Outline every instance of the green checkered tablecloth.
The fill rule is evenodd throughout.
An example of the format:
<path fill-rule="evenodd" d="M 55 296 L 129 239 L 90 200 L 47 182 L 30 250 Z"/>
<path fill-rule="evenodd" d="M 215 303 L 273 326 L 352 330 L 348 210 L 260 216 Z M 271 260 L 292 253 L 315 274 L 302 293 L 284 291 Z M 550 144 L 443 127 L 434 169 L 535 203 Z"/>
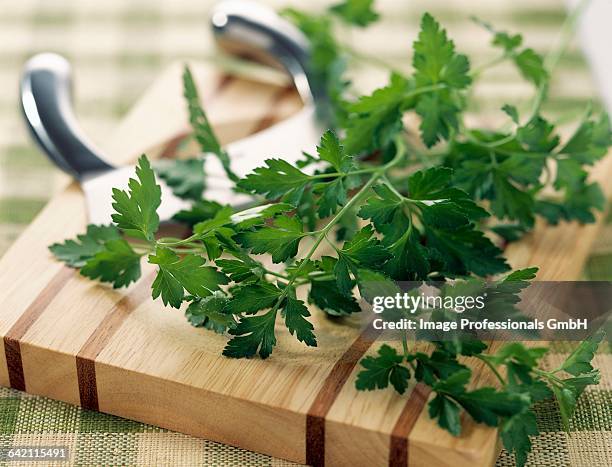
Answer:
<path fill-rule="evenodd" d="M 0 255 L 5 250 L 65 180 L 39 153 L 29 141 L 18 111 L 17 86 L 21 64 L 34 52 L 52 50 L 65 54 L 74 64 L 77 82 L 75 98 L 78 114 L 86 131 L 96 141 L 102 142 L 120 118 L 168 63 L 183 58 L 210 60 L 214 50 L 206 27 L 212 0 L 126 0 L 21 0 L 0 5 Z M 21 445 L 68 445 L 74 465 L 227 465 L 244 466 L 289 465 L 284 461 L 103 414 L 95 413 L 43 398 L 0 387 L 0 449 Z M 504 28 L 523 31 L 529 44 L 544 53 L 553 45 L 565 13 L 563 0 L 464 1 L 438 0 L 379 0 L 380 9 L 388 16 L 383 24 L 346 40 L 365 53 L 373 54 L 400 67 L 409 68 L 407 51 L 414 36 L 418 16 L 428 9 L 447 26 L 459 49 L 473 55 L 477 63 L 491 58 L 487 35 L 467 20 L 473 13 Z M 612 466 L 612 356 L 609 348 L 602 348 L 594 363 L 602 370 L 602 383 L 582 396 L 569 434 L 562 431 L 558 408 L 554 402 L 544 402 L 536 409 L 541 435 L 533 439 L 534 448 L 529 460 L 529 466 Z M 552 91 L 553 100 L 545 110 L 560 119 L 579 114 L 596 93 L 580 51 L 574 43 L 560 65 Z M 506 98 L 526 102 L 533 90 L 520 82 L 513 71 L 503 66 L 487 73 L 484 82 L 477 88 L 478 118 L 484 121 Z M 594 249 L 583 276 L 587 279 L 612 280 L 612 217 Z M 572 348 L 557 342 L 546 359 L 547 366 L 555 366 Z M 357 84 L 368 88 L 383 75 L 356 73 Z M 514 466 L 513 459 L 503 451 L 497 465 Z M 301 7 L 318 8 L 325 1 L 293 2 Z M 266 1 L 277 7 L 291 1 Z"/>

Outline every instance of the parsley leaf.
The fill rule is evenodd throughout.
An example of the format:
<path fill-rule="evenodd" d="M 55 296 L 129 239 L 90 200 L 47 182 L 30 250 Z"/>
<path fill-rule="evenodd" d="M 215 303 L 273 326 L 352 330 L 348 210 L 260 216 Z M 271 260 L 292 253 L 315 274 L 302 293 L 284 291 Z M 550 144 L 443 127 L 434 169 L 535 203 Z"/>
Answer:
<path fill-rule="evenodd" d="M 232 315 L 226 313 L 224 309 L 228 300 L 223 293 L 216 290 L 213 294 L 203 298 L 199 298 L 191 302 L 185 311 L 186 317 L 191 324 L 196 327 L 203 327 L 219 334 L 223 334 L 229 329 L 235 327 L 236 323 Z"/>
<path fill-rule="evenodd" d="M 269 226 L 261 227 L 251 231 L 247 231 L 237 234 L 236 239 L 244 247 L 251 250 L 252 254 L 262 254 L 267 253 L 271 254 L 274 263 L 279 263 L 294 257 L 297 253 L 299 244 L 302 238 L 307 235 L 303 232 L 303 226 L 299 218 L 293 217 L 279 217 L 273 221 L 273 226 Z"/>
<path fill-rule="evenodd" d="M 458 114 L 460 110 L 450 98 L 447 92 L 441 93 L 426 95 L 419 100 L 415 110 L 421 117 L 421 121 L 420 128 L 423 141 L 429 148 L 442 139 L 448 139 L 452 131 L 458 127 Z"/>
<path fill-rule="evenodd" d="M 417 364 L 415 374 L 416 380 L 433 387 L 439 379 L 445 381 L 449 380 L 452 388 L 456 383 L 461 388 L 466 384 L 461 381 L 468 381 L 470 374 L 470 370 L 464 365 L 458 362 L 456 356 L 444 351 L 437 349 L 430 355 L 421 352 L 417 352 L 409 357 L 409 360 L 416 360 Z M 450 380 L 452 376 L 456 379 Z"/>
<path fill-rule="evenodd" d="M 197 201 L 201 200 L 205 185 L 205 178 L 203 160 L 196 158 L 191 159 L 180 159 L 169 161 L 164 161 L 157 164 L 155 169 L 159 177 L 163 179 L 169 187 L 173 188 L 173 193 L 180 198 L 189 199 Z"/>
<path fill-rule="evenodd" d="M 385 236 L 384 245 L 388 248 L 391 258 L 388 262 L 384 264 L 383 269 L 389 276 L 396 280 L 425 279 L 431 270 L 431 266 L 426 248 L 421 245 L 418 232 L 414 229 L 407 229 L 404 234 L 395 241 L 391 241 L 389 235 Z M 384 229 L 383 232 L 389 232 L 391 227 Z"/>
<path fill-rule="evenodd" d="M 185 65 L 183 76 L 183 89 L 188 108 L 189 118 L 194 135 L 203 153 L 212 153 L 219 159 L 229 179 L 237 182 L 238 178 L 232 170 L 229 155 L 224 151 L 211 126 L 207 116 L 201 105 L 197 88 L 191 72 L 189 68 Z"/>
<path fill-rule="evenodd" d="M 373 190 L 378 196 L 368 198 L 367 202 L 361 208 L 357 215 L 363 219 L 370 219 L 379 232 L 385 225 L 391 223 L 395 217 L 401 210 L 404 204 L 402 198 L 395 194 L 391 188 L 386 184 L 374 186 Z"/>
<path fill-rule="evenodd" d="M 511 453 L 514 452 L 517 467 L 523 467 L 526 463 L 527 459 L 527 455 L 531 450 L 532 445 L 529 436 L 535 436 L 539 434 L 536 417 L 534 413 L 530 411 L 525 411 L 506 419 L 502 425 L 500 434 L 505 448 Z"/>
<path fill-rule="evenodd" d="M 374 232 L 370 226 L 366 226 L 354 236 L 351 240 L 347 241 L 341 249 L 337 249 L 338 259 L 333 271 L 335 275 L 340 292 L 346 295 L 350 295 L 353 283 L 350 277 L 350 271 L 358 279 L 360 269 L 365 268 L 377 269 L 392 256 L 385 249 L 377 238 L 373 236 Z"/>
<path fill-rule="evenodd" d="M 155 253 L 149 256 L 149 262 L 159 266 L 158 273 L 152 285 L 152 295 L 154 299 L 161 295 L 164 305 L 169 305 L 175 308 L 179 308 L 184 300 L 184 290 L 197 297 L 205 297 L 211 295 L 214 290 L 219 290 L 219 286 L 228 283 L 227 277 L 212 267 L 204 267 L 204 259 L 200 256 L 192 254 L 185 255 L 181 258 L 174 252 L 167 248 L 158 246 Z"/>
<path fill-rule="evenodd" d="M 408 368 L 401 364 L 403 361 L 403 356 L 399 355 L 395 349 L 384 343 L 378 350 L 378 356 L 369 356 L 362 359 L 360 363 L 366 369 L 359 372 L 356 382 L 356 388 L 359 390 L 385 389 L 390 383 L 398 393 L 403 394 L 407 388 L 410 377 L 410 373 Z"/>
<path fill-rule="evenodd" d="M 328 314 L 332 316 L 345 316 L 354 313 L 360 312 L 361 308 L 356 300 L 352 295 L 348 296 L 339 290 L 337 280 L 313 280 L 311 283 L 311 289 L 308 297 L 309 303 L 313 303 Z M 352 283 L 347 288 L 352 289 Z"/>
<path fill-rule="evenodd" d="M 528 48 L 514 56 L 514 61 L 524 78 L 532 82 L 538 87 L 548 80 L 548 74 L 544 66 L 543 58 L 531 48 Z"/>
<path fill-rule="evenodd" d="M 554 126 L 537 114 L 528 122 L 517 130 L 517 141 L 522 144 L 525 149 L 532 152 L 550 152 L 558 145 L 560 140 L 558 136 L 554 134 Z"/>
<path fill-rule="evenodd" d="M 454 394 L 455 399 L 471 416 L 475 421 L 484 423 L 490 426 L 497 426 L 502 418 L 514 415 L 528 409 L 530 402 L 530 398 L 524 394 L 499 391 L 491 387 L 484 387 L 472 391 L 460 392 Z"/>
<path fill-rule="evenodd" d="M 327 130 L 322 137 L 320 143 L 317 147 L 317 152 L 321 160 L 328 162 L 339 172 L 345 172 L 351 169 L 352 165 L 352 158 L 347 155 L 336 134 L 332 130 Z"/>
<path fill-rule="evenodd" d="M 180 211 L 173 216 L 173 220 L 187 224 L 191 226 L 214 217 L 215 215 L 223 206 L 217 202 L 204 200 L 198 200 L 192 204 L 190 208 L 185 210 Z"/>
<path fill-rule="evenodd" d="M 374 0 L 344 0 L 343 2 L 332 6 L 330 9 L 331 12 L 339 16 L 345 23 L 363 27 L 378 20 L 379 16 L 373 9 Z"/>
<path fill-rule="evenodd" d="M 335 212 L 338 206 L 343 206 L 347 201 L 347 188 L 345 185 L 343 178 L 338 178 L 329 183 L 316 184 L 313 191 L 320 192 L 321 196 L 318 201 L 319 207 L 317 212 L 320 218 L 323 218 L 328 216 Z"/>
<path fill-rule="evenodd" d="M 240 283 L 247 283 L 256 282 L 262 279 L 265 271 L 261 264 L 245 255 L 246 256 L 239 259 L 232 260 L 228 259 L 219 259 L 215 261 L 215 263 L 225 275 L 229 277 L 233 282 Z"/>
<path fill-rule="evenodd" d="M 591 362 L 594 357 L 596 351 L 603 339 L 604 334 L 601 330 L 584 341 L 580 343 L 562 364 L 561 369 L 575 376 L 578 376 L 582 374 L 592 372 L 593 368 Z"/>
<path fill-rule="evenodd" d="M 414 53 L 413 60 L 413 65 L 416 71 L 415 78 L 417 85 L 421 86 L 439 83 L 445 83 L 450 87 L 459 89 L 467 87 L 471 82 L 469 74 L 469 61 L 465 55 L 456 53 L 453 41 L 448 39 L 446 32 L 430 14 L 426 13 L 421 20 L 421 29 L 418 36 L 418 40 L 413 44 Z"/>
<path fill-rule="evenodd" d="M 423 216 L 423 220 L 428 224 L 446 228 L 458 227 L 489 216 L 486 210 L 477 205 L 465 191 L 451 187 L 453 170 L 445 167 L 435 167 L 430 169 L 419 171 L 410 176 L 407 183 L 409 197 L 419 208 Z"/>
<path fill-rule="evenodd" d="M 610 145 L 612 145 L 612 131 L 609 118 L 604 112 L 598 120 L 591 120 L 589 114 L 582 122 L 564 146 L 560 149 L 559 154 L 567 156 L 577 163 L 590 165 L 605 156 Z"/>
<path fill-rule="evenodd" d="M 91 224 L 87 226 L 86 234 L 78 234 L 75 240 L 67 240 L 63 243 L 56 243 L 50 246 L 49 249 L 57 259 L 64 262 L 71 267 L 79 268 L 84 266 L 89 259 L 105 249 L 105 244 L 107 241 L 120 239 L 120 233 L 116 227 L 112 225 L 108 226 Z"/>
<path fill-rule="evenodd" d="M 522 412 L 528 408 L 530 403 L 529 397 L 524 394 L 503 391 L 499 391 L 491 387 L 485 387 L 470 391 L 466 391 L 465 387 L 471 376 L 471 371 L 467 369 L 462 369 L 453 373 L 449 376 L 434 383 L 432 387 L 437 393 L 436 397 L 430 404 L 430 415 L 438 419 L 439 425 L 456 435 L 460 433 L 460 423 L 458 419 L 458 409 L 457 404 L 464 408 L 477 422 L 481 422 L 491 426 L 497 426 L 501 418 L 511 416 Z"/>
<path fill-rule="evenodd" d="M 383 269 L 395 280 L 424 279 L 431 272 L 432 264 L 431 259 L 437 260 L 439 272 L 452 275 L 464 275 L 468 271 L 483 276 L 505 271 L 508 267 L 501 256 L 501 251 L 481 232 L 477 230 L 473 222 L 487 216 L 487 212 L 475 204 L 464 191 L 451 187 L 453 170 L 446 168 L 433 168 L 413 174 L 408 180 L 407 187 L 408 197 L 402 198 L 388 186 L 374 187 L 377 197 L 370 197 L 358 214 L 361 218 L 370 218 L 378 231 L 383 234 L 383 245 L 389 248 L 392 258 Z M 419 218 L 422 230 L 416 226 L 415 215 Z M 422 235 L 427 239 L 425 247 L 421 243 Z"/>
<path fill-rule="evenodd" d="M 260 167 L 255 170 L 245 178 L 241 179 L 237 186 L 252 193 L 260 194 L 271 200 L 282 198 L 287 202 L 294 205 L 298 204 L 303 192 L 307 185 L 311 181 L 311 177 L 306 174 L 286 161 L 281 159 L 269 159 L 265 161 L 266 167 Z"/>
<path fill-rule="evenodd" d="M 227 313 L 238 314 L 245 313 L 252 314 L 264 309 L 271 308 L 277 301 L 281 295 L 281 290 L 277 287 L 271 284 L 264 282 L 252 284 L 236 287 L 231 290 L 232 294 L 232 298 L 227 302 L 226 309 Z"/>
<path fill-rule="evenodd" d="M 111 216 L 117 226 L 128 235 L 133 237 L 151 241 L 159 226 L 159 217 L 156 211 L 161 203 L 161 189 L 156 183 L 154 173 L 147 158 L 143 155 L 139 160 L 136 169 L 137 180 L 132 178 L 129 181 L 129 194 L 124 190 L 113 189 L 113 208 L 117 212 Z"/>
<path fill-rule="evenodd" d="M 448 39 L 445 31 L 431 15 L 425 14 L 422 18 L 418 39 L 413 45 L 414 53 L 413 57 L 414 75 L 416 85 L 422 87 L 436 85 L 445 85 L 445 88 L 433 90 L 434 92 L 422 95 L 419 99 L 415 110 L 421 117 L 421 133 L 423 141 L 429 148 L 442 139 L 448 139 L 451 133 L 458 128 L 458 115 L 461 109 L 452 91 L 463 89 L 471 84 L 471 78 L 469 74 L 469 62 L 466 56 L 455 52 L 455 47 L 453 41 Z"/>
<path fill-rule="evenodd" d="M 264 359 L 270 356 L 273 348 L 276 344 L 276 339 L 274 330 L 276 315 L 276 310 L 270 310 L 264 314 L 253 316 L 242 317 L 236 327 L 229 330 L 229 333 L 234 336 L 227 344 L 223 351 L 223 355 L 233 358 L 247 358 L 259 353 L 260 357 Z"/>
<path fill-rule="evenodd" d="M 314 326 L 306 319 L 311 315 L 304 303 L 300 300 L 289 296 L 282 311 L 285 319 L 285 324 L 291 334 L 296 336 L 297 339 L 309 346 L 317 346 L 316 338 L 313 332 Z"/>
<path fill-rule="evenodd" d="M 384 154 L 388 152 L 395 136 L 403 127 L 402 119 L 403 111 L 409 103 L 406 103 L 406 94 L 415 85 L 399 74 L 392 74 L 389 85 L 376 90 L 370 96 L 363 96 L 355 103 L 349 105 L 350 115 L 346 125 L 346 134 L 344 140 L 346 151 L 350 154 L 362 154 L 378 150 Z"/>
<path fill-rule="evenodd" d="M 571 388 L 564 386 L 553 385 L 552 390 L 559 406 L 563 426 L 565 430 L 569 432 L 570 429 L 569 422 L 575 410 L 577 401 L 577 394 Z"/>
<path fill-rule="evenodd" d="M 320 218 L 328 216 L 336 211 L 336 207 L 344 205 L 347 200 L 347 190 L 355 186 L 357 179 L 349 174 L 353 166 L 353 158 L 348 156 L 334 132 L 329 130 L 323 134 L 317 149 L 319 160 L 329 163 L 336 172 L 335 174 L 330 174 L 330 180 L 324 179 L 325 173 L 314 176 L 307 175 L 296 167 L 281 159 L 270 159 L 265 162 L 268 167 L 260 167 L 238 183 L 242 188 L 253 193 L 261 194 L 270 199 L 281 198 L 288 203 L 296 206 L 309 194 L 305 192 L 306 188 L 312 184 L 312 192 L 319 195 L 318 206 L 319 204 L 318 214 Z"/>
<path fill-rule="evenodd" d="M 520 49 L 523 42 L 523 37 L 519 34 L 512 34 L 507 32 L 494 29 L 491 25 L 480 20 L 475 21 L 480 24 L 490 31 L 493 35 L 492 44 L 504 50 L 506 56 L 510 58 L 515 64 L 523 77 L 527 80 L 533 82 L 536 86 L 540 86 L 544 83 L 548 81 L 549 77 L 544 65 L 542 57 L 530 48 Z"/>
<path fill-rule="evenodd" d="M 120 288 L 128 285 L 132 282 L 136 282 L 141 277 L 140 255 L 135 252 L 127 241 L 123 239 L 112 239 L 105 242 L 102 249 L 96 252 L 93 256 L 88 258 L 80 270 L 80 274 L 91 279 L 97 279 L 103 282 L 109 282 L 113 284 L 113 288 Z"/>
<path fill-rule="evenodd" d="M 439 393 L 428 403 L 429 412 L 430 418 L 437 419 L 439 425 L 457 437 L 461 433 L 460 408 L 453 400 Z"/>

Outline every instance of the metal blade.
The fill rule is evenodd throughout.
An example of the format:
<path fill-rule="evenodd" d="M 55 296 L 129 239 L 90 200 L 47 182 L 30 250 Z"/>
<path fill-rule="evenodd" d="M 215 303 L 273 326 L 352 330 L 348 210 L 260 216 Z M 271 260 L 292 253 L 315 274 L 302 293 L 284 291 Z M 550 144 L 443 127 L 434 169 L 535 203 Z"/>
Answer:
<path fill-rule="evenodd" d="M 266 159 L 274 158 L 283 159 L 293 164 L 301 158 L 304 152 L 313 153 L 323 132 L 323 128 L 315 116 L 315 110 L 313 106 L 307 106 L 297 114 L 264 130 L 235 142 L 228 144 L 225 148 L 229 155 L 232 169 L 239 177 L 243 177 L 250 173 L 256 168 L 262 166 Z M 208 185 L 212 188 L 229 188 L 234 185 L 226 176 L 221 164 L 215 156 L 205 158 L 205 172 L 209 176 Z"/>
<path fill-rule="evenodd" d="M 302 156 L 302 151 L 314 151 L 322 131 L 315 117 L 314 108 L 308 106 L 294 116 L 265 130 L 228 145 L 226 149 L 230 156 L 232 169 L 241 178 L 263 164 L 264 160 L 270 158 L 281 158 L 293 163 Z M 84 180 L 82 186 L 86 199 L 86 204 L 90 222 L 94 224 L 108 224 L 112 221 L 111 216 L 114 211 L 112 207 L 112 188 L 127 190 L 129 178 L 135 178 L 135 167 L 128 166 L 106 172 Z M 233 183 L 228 179 L 220 162 L 214 156 L 205 158 L 205 168 L 207 176 L 207 188 L 203 195 L 204 199 L 238 207 L 247 206 L 254 200 L 249 196 L 232 192 Z M 170 220 L 178 211 L 189 208 L 191 203 L 175 196 L 170 188 L 158 177 L 158 181 L 162 190 L 162 202 L 157 211 L 162 222 Z"/>
<path fill-rule="evenodd" d="M 124 167 L 119 169 L 113 170 L 91 178 L 84 181 L 81 186 L 85 194 L 87 209 L 90 223 L 97 224 L 109 224 L 112 220 L 111 216 L 114 212 L 112 205 L 112 188 L 127 190 L 129 178 L 135 178 L 135 167 Z M 161 222 L 169 221 L 178 211 L 189 208 L 191 203 L 176 196 L 163 180 L 157 179 L 162 191 L 162 202 L 157 211 Z M 250 196 L 234 193 L 227 189 L 211 188 L 205 191 L 204 195 L 205 199 L 216 201 L 223 204 L 229 203 L 236 206 L 247 205 L 253 201 Z"/>
<path fill-rule="evenodd" d="M 612 115 L 612 78 L 610 72 L 612 68 L 612 54 L 609 49 L 612 42 L 612 29 L 609 22 L 612 17 L 612 3 L 608 0 L 593 0 L 586 8 L 579 21 L 579 34 L 584 51 L 591 66 L 596 83 L 603 101 L 609 114 Z M 576 0 L 569 0 L 569 4 L 574 7 L 580 3 Z"/>

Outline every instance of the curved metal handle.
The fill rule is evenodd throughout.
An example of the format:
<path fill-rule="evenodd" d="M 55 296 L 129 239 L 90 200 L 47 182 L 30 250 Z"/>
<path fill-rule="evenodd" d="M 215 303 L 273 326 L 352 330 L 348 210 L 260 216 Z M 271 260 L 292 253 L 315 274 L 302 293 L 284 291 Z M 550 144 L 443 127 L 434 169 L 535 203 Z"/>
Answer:
<path fill-rule="evenodd" d="M 216 5 L 211 16 L 211 21 L 214 34 L 219 46 L 234 54 L 242 54 L 266 62 L 276 62 L 281 64 L 291 76 L 298 91 L 305 104 L 314 102 L 319 106 L 328 102 L 327 96 L 324 89 L 315 80 L 311 71 L 311 61 L 309 41 L 298 28 L 278 15 L 274 10 L 251 1 L 235 0 L 227 0 Z"/>
<path fill-rule="evenodd" d="M 21 105 L 27 124 L 36 141 L 49 158 L 53 162 L 63 170 L 78 179 L 95 172 L 106 171 L 115 168 L 100 157 L 100 152 L 88 140 L 79 127 L 73 112 L 71 102 L 71 67 L 67 60 L 56 54 L 44 53 L 33 56 L 25 65 L 20 85 Z"/>

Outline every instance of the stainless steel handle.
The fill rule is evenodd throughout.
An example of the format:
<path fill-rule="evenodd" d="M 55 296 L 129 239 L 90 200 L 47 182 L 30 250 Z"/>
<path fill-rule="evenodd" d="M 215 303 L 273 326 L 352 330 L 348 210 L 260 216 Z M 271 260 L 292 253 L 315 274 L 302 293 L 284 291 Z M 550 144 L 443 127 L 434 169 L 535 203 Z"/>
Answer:
<path fill-rule="evenodd" d="M 30 131 L 41 148 L 50 159 L 63 170 L 80 180 L 91 174 L 110 170 L 115 168 L 103 159 L 100 152 L 88 139 L 79 127 L 72 108 L 71 91 L 71 67 L 67 60 L 57 54 L 43 53 L 32 57 L 25 65 L 21 81 L 21 106 Z M 278 63 L 288 71 L 305 104 L 315 103 L 318 108 L 326 106 L 328 101 L 325 91 L 316 81 L 311 73 L 309 44 L 307 39 L 297 28 L 270 9 L 254 2 L 234 0 L 228 0 L 218 4 L 212 13 L 211 22 L 219 46 L 228 49 L 231 53 L 256 55 L 264 61 L 272 61 Z"/>
<path fill-rule="evenodd" d="M 100 156 L 100 152 L 86 137 L 78 125 L 72 108 L 71 91 L 71 67 L 67 60 L 58 54 L 44 53 L 33 56 L 25 65 L 20 85 L 21 105 L 29 129 L 37 142 L 47 156 L 59 167 L 79 180 L 89 174 L 110 170 L 114 168 Z"/>
<path fill-rule="evenodd" d="M 214 34 L 219 46 L 234 54 L 243 55 L 265 62 L 276 62 L 283 66 L 292 78 L 301 97 L 305 104 L 315 102 L 318 106 L 326 104 L 328 100 L 324 88 L 317 83 L 311 71 L 311 59 L 309 42 L 299 29 L 289 22 L 281 17 L 272 9 L 252 1 L 236 0 L 228 0 L 217 4 L 212 13 L 211 21 Z"/>

